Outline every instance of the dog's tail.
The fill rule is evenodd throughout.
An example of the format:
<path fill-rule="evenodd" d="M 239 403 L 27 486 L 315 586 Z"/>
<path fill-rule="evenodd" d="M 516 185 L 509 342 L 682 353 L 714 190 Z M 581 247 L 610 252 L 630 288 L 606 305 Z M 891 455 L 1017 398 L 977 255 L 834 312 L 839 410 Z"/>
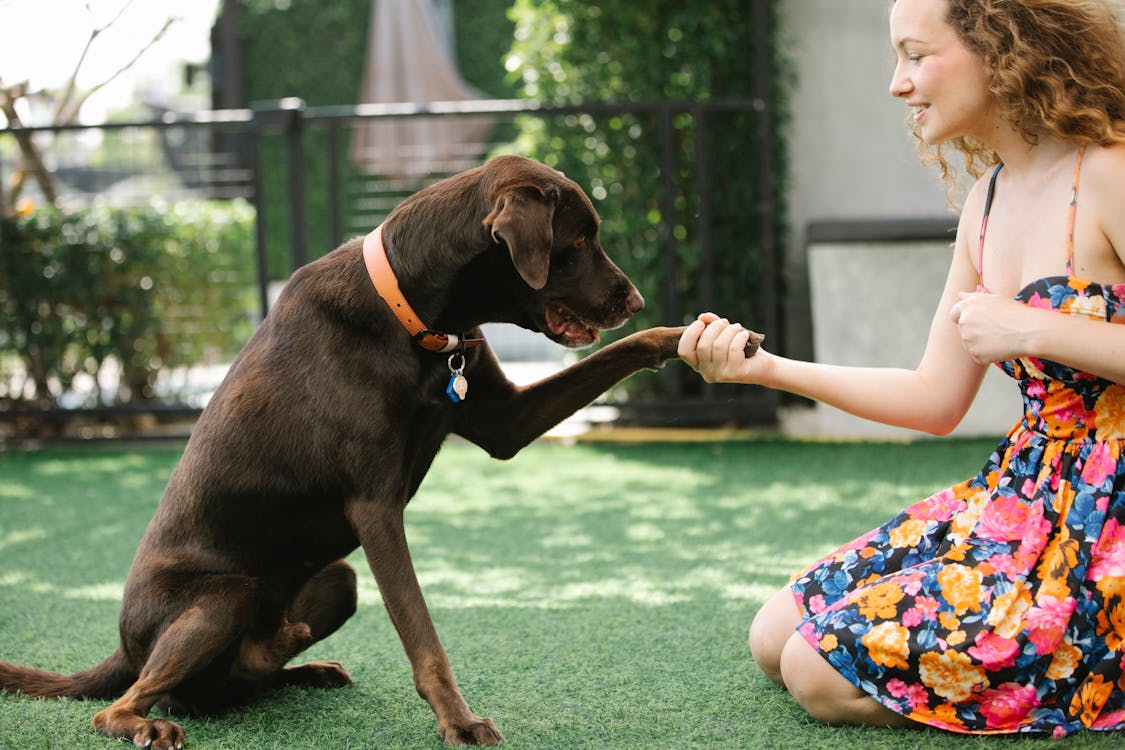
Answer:
<path fill-rule="evenodd" d="M 136 680 L 138 672 L 129 666 L 119 648 L 109 657 L 94 667 L 69 676 L 0 661 L 0 692 L 21 693 L 29 697 L 48 698 L 75 698 L 108 699 L 117 697 Z"/>

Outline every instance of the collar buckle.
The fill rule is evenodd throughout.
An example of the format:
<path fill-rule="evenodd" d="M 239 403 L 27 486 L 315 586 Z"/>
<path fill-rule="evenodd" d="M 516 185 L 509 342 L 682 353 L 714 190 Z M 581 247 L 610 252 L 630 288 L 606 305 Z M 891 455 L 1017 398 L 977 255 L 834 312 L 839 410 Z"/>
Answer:
<path fill-rule="evenodd" d="M 410 306 L 400 288 L 396 277 L 389 263 L 381 238 L 382 225 L 378 225 L 363 241 L 363 259 L 373 285 L 379 295 L 394 313 L 399 321 L 420 347 L 432 352 L 447 353 L 459 348 L 474 347 L 484 343 L 484 338 L 469 338 L 428 328 Z"/>

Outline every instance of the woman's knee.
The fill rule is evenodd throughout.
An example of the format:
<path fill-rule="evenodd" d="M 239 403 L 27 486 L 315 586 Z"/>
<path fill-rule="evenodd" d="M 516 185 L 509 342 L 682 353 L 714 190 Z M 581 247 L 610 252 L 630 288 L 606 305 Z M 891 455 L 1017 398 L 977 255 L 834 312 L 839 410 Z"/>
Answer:
<path fill-rule="evenodd" d="M 789 589 L 785 588 L 778 592 L 765 603 L 755 616 L 751 624 L 748 636 L 748 644 L 752 657 L 766 676 L 778 685 L 782 685 L 781 662 L 782 650 L 800 621 L 800 615 Z"/>
<path fill-rule="evenodd" d="M 883 706 L 837 671 L 800 634 L 794 633 L 782 650 L 781 671 L 785 685 L 795 700 L 814 718 L 825 723 L 893 727 L 914 727 L 915 723 Z"/>
<path fill-rule="evenodd" d="M 786 641 L 782 651 L 780 669 L 783 681 L 793 698 L 814 718 L 830 724 L 847 723 L 846 708 L 859 696 L 860 691 L 833 668 L 797 632 Z"/>

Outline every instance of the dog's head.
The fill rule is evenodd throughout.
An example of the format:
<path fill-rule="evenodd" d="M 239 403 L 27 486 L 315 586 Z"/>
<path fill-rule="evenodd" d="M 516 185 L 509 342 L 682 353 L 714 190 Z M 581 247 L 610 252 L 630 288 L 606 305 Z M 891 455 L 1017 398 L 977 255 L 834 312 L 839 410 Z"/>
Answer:
<path fill-rule="evenodd" d="M 618 328 L 645 305 L 639 292 L 603 251 L 598 235 L 600 220 L 589 198 L 579 186 L 559 172 L 535 161 L 516 157 L 497 157 L 485 164 L 485 169 L 495 172 L 489 212 L 482 223 L 495 246 L 505 249 L 523 287 L 516 296 L 526 317 L 521 323 L 568 347 L 585 347 L 598 339 L 599 331 Z"/>

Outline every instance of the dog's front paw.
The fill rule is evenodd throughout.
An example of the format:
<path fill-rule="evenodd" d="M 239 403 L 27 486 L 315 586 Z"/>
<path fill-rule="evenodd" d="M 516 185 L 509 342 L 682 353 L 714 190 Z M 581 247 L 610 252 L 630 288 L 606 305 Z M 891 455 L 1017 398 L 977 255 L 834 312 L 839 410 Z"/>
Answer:
<path fill-rule="evenodd" d="M 747 358 L 749 358 L 755 355 L 766 338 L 764 334 L 753 331 L 749 331 L 750 335 L 749 339 L 744 348 L 744 353 Z"/>
<path fill-rule="evenodd" d="M 649 335 L 661 359 L 661 367 L 665 361 L 678 357 L 678 347 L 680 338 L 687 327 L 670 327 L 654 328 L 640 332 L 638 336 Z M 766 338 L 765 334 L 754 331 L 748 330 L 749 337 L 744 349 L 745 358 L 749 358 L 755 355 Z"/>
<path fill-rule="evenodd" d="M 493 746 L 503 741 L 504 737 L 495 726 L 491 719 L 470 714 L 467 720 L 462 721 L 439 727 L 439 733 L 444 744 L 449 746 L 478 745 Z"/>
<path fill-rule="evenodd" d="M 679 339 L 686 327 L 654 327 L 631 334 L 616 344 L 623 347 L 633 355 L 639 358 L 638 367 L 646 369 L 660 369 L 670 360 L 676 358 Z"/>

